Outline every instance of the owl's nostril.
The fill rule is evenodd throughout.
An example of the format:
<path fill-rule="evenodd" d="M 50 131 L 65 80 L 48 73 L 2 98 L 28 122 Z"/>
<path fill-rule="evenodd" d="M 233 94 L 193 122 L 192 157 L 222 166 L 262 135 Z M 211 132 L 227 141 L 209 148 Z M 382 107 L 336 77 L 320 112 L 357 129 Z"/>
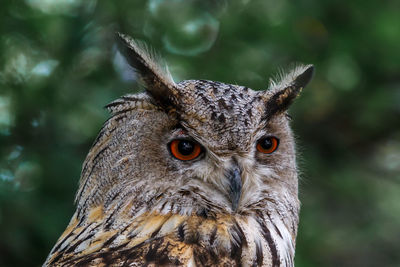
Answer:
<path fill-rule="evenodd" d="M 226 177 L 228 178 L 230 186 L 230 190 L 229 194 L 232 204 L 232 210 L 235 211 L 237 210 L 239 202 L 241 196 L 242 186 L 241 171 L 239 167 L 236 163 L 228 170 Z"/>

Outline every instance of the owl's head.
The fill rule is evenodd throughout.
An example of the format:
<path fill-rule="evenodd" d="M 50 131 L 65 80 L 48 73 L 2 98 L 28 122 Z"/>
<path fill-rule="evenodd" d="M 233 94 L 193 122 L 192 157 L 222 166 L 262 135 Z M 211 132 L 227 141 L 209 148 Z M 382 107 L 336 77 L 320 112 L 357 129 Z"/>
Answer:
<path fill-rule="evenodd" d="M 202 80 L 187 80 L 175 84 L 164 64 L 154 58 L 141 43 L 119 33 L 118 38 L 120 50 L 130 65 L 136 70 L 146 89 L 144 93 L 125 96 L 107 105 L 113 116 L 106 122 L 87 157 L 82 172 L 81 182 L 77 197 L 79 214 L 85 214 L 94 205 L 102 205 L 105 210 L 118 210 L 117 207 L 129 207 L 133 214 L 144 212 L 176 213 L 188 215 L 214 216 L 218 214 L 248 214 L 267 209 L 277 211 L 297 213 L 298 208 L 297 189 L 297 176 L 294 141 L 289 125 L 289 118 L 286 112 L 292 102 L 311 79 L 314 66 L 298 66 L 278 82 L 272 82 L 267 91 L 255 91 L 246 87 Z"/>

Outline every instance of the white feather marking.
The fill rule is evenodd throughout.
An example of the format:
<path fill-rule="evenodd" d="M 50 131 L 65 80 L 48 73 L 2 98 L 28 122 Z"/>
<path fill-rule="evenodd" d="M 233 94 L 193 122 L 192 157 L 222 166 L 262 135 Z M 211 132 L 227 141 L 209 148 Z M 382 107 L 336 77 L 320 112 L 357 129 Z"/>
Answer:
<path fill-rule="evenodd" d="M 75 237 L 75 235 L 73 235 L 68 238 L 68 239 L 64 241 L 62 245 L 61 245 L 59 249 L 60 251 L 64 249 L 66 246 L 72 244 L 70 243 Z"/>
<path fill-rule="evenodd" d="M 117 237 L 110 245 L 111 249 L 112 247 L 116 247 L 122 244 L 122 243 L 126 243 L 128 241 L 127 236 L 128 235 L 122 234 L 118 235 Z"/>
<path fill-rule="evenodd" d="M 90 239 L 88 239 L 86 240 L 79 245 L 74 251 L 76 253 L 78 253 L 86 249 L 87 249 L 87 248 L 92 240 Z"/>
<path fill-rule="evenodd" d="M 267 222 L 268 228 L 270 229 L 271 235 L 276 245 L 279 252 L 281 262 L 285 262 L 287 260 L 285 259 L 290 259 L 293 257 L 295 248 L 294 247 L 293 241 L 290 232 L 281 220 L 277 215 L 271 215 L 272 222 Z M 279 231 L 282 237 L 282 239 L 279 235 L 272 224 L 273 223 Z"/>
<path fill-rule="evenodd" d="M 187 265 L 187 267 L 196 267 L 195 261 L 193 256 L 188 260 Z"/>
<path fill-rule="evenodd" d="M 184 221 L 185 217 L 178 215 L 172 215 L 163 225 L 160 230 L 158 234 L 158 236 L 163 236 L 168 234 L 172 232 Z"/>

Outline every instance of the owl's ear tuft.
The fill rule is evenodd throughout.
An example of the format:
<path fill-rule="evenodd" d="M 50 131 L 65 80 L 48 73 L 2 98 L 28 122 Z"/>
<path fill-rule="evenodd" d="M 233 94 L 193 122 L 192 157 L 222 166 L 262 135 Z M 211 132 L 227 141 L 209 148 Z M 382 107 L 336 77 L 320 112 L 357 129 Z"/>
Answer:
<path fill-rule="evenodd" d="M 282 75 L 281 81 L 277 83 L 271 80 L 271 85 L 269 90 L 264 92 L 266 101 L 265 105 L 266 107 L 265 118 L 267 119 L 276 114 L 286 111 L 293 102 L 295 98 L 299 95 L 301 91 L 311 80 L 313 76 L 314 72 L 314 65 L 307 65 L 303 66 L 297 66 L 290 72 L 286 75 Z"/>
<path fill-rule="evenodd" d="M 178 93 L 176 86 L 169 71 L 167 66 L 163 60 L 143 42 L 134 39 L 122 33 L 116 33 L 118 48 L 129 64 L 136 71 L 150 96 L 155 100 L 155 104 L 159 105 L 163 108 L 169 109 L 175 104 L 175 100 Z"/>
<path fill-rule="evenodd" d="M 311 80 L 314 74 L 314 69 L 315 69 L 313 65 L 307 65 L 300 69 L 302 70 L 300 74 L 297 76 L 293 82 L 297 87 L 302 88 L 303 88 L 308 85 L 308 84 Z"/>

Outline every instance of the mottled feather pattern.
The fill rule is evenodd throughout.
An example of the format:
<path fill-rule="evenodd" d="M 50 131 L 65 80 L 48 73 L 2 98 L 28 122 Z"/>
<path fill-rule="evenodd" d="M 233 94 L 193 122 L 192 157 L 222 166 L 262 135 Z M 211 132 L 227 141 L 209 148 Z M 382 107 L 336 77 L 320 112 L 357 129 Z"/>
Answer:
<path fill-rule="evenodd" d="M 293 82 L 284 81 L 281 89 L 276 83 L 270 91 L 254 91 L 247 87 L 203 80 L 188 80 L 175 84 L 164 67 L 160 67 L 138 42 L 119 34 L 119 42 L 131 66 L 137 69 L 146 86 L 146 92 L 123 96 L 106 106 L 112 115 L 105 123 L 88 154 L 82 168 L 80 184 L 76 197 L 77 209 L 68 227 L 59 239 L 45 262 L 44 266 L 293 266 L 299 211 L 297 170 L 294 143 L 286 112 L 288 106 L 311 76 L 310 66 L 296 69 L 294 74 L 288 75 Z M 190 140 L 203 146 L 201 156 L 189 161 L 178 160 L 172 156 L 168 147 L 172 140 Z M 266 136 L 277 136 L 280 140 L 279 147 L 273 154 L 263 154 L 257 151 L 256 143 Z"/>

